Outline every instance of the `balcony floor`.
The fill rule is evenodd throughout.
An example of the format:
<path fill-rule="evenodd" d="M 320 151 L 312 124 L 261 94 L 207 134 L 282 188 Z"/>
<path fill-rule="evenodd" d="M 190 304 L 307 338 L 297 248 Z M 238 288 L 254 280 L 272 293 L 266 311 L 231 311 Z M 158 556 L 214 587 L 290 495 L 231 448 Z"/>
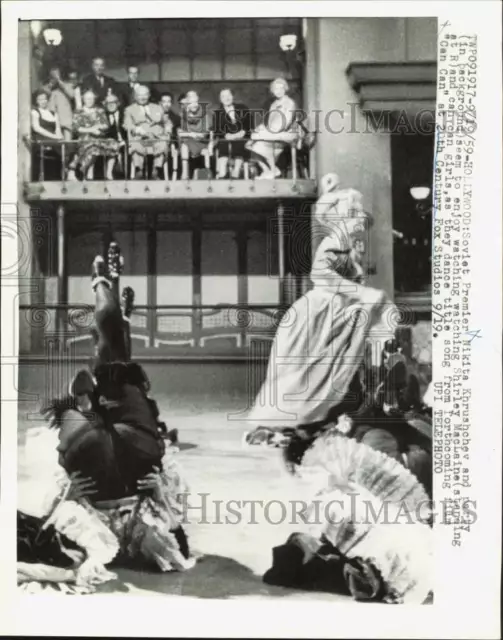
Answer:
<path fill-rule="evenodd" d="M 74 182 L 51 181 L 25 183 L 25 197 L 27 201 L 118 200 L 181 200 L 264 199 L 297 199 L 313 197 L 317 194 L 316 181 L 309 179 L 279 179 L 275 180 L 206 180 L 176 181 L 136 181 L 130 180 Z"/>

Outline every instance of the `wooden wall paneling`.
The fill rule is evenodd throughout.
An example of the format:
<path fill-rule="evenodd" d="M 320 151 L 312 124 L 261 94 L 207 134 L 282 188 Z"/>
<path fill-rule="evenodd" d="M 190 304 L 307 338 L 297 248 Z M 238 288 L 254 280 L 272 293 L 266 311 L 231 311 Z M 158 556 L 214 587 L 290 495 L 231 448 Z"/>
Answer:
<path fill-rule="evenodd" d="M 251 45 L 252 45 L 251 51 L 253 68 L 253 78 L 258 78 L 257 69 L 257 25 L 255 19 L 252 24 L 252 41 Z"/>

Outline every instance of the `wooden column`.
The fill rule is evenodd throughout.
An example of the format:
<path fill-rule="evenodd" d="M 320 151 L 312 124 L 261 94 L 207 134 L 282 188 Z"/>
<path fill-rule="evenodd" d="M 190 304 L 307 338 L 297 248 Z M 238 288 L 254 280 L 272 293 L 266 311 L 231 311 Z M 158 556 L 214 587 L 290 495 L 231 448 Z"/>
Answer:
<path fill-rule="evenodd" d="M 147 305 L 154 307 L 147 312 L 147 322 L 149 341 L 148 346 L 152 348 L 155 344 L 155 336 L 157 329 L 157 309 L 155 308 L 157 304 L 157 216 L 154 212 L 149 222 L 147 238 L 147 245 L 148 249 L 147 260 Z"/>
<path fill-rule="evenodd" d="M 65 211 L 64 207 L 60 205 L 57 210 L 57 240 L 58 244 L 57 259 L 57 299 L 59 304 L 66 304 L 68 301 L 68 285 L 67 262 L 67 245 Z M 62 336 L 66 333 L 67 327 L 66 328 L 67 310 L 63 308 L 58 315 L 57 328 L 58 335 Z"/>
<path fill-rule="evenodd" d="M 303 96 L 304 108 L 308 115 L 307 124 L 308 128 L 312 131 L 316 131 L 321 125 L 322 120 L 318 113 L 319 107 L 318 91 L 319 89 L 318 52 L 319 38 L 319 18 L 303 18 L 303 24 L 305 55 L 305 62 L 303 72 Z M 317 176 L 316 157 L 317 151 L 316 146 L 311 149 L 309 156 L 309 177 L 315 179 Z"/>
<path fill-rule="evenodd" d="M 31 179 L 31 152 L 24 139 L 30 136 L 31 128 L 31 93 L 32 39 L 30 31 L 30 25 L 28 21 L 19 21 L 18 76 L 18 134 L 17 138 L 18 162 L 17 215 L 19 256 L 29 256 L 29 259 L 23 262 L 23 267 L 19 272 L 19 304 L 27 305 L 43 302 L 45 294 L 44 280 L 40 276 L 40 271 L 37 253 L 33 235 L 33 226 L 30 206 L 25 200 L 24 190 L 25 184 Z M 19 349 L 21 353 L 32 353 L 40 351 L 43 347 L 43 330 L 34 328 L 27 318 L 32 317 L 30 313 L 22 311 L 19 318 Z"/>
<path fill-rule="evenodd" d="M 280 281 L 280 302 L 283 303 L 285 302 L 284 290 L 285 286 L 285 278 L 286 274 L 285 257 L 284 230 L 284 206 L 280 201 L 277 208 L 278 228 L 278 273 Z"/>
<path fill-rule="evenodd" d="M 201 305 L 202 301 L 201 281 L 202 241 L 202 220 L 200 215 L 194 217 L 192 235 L 192 263 L 193 285 L 193 302 L 194 306 Z M 193 309 L 193 322 L 192 324 L 195 347 L 199 347 L 202 329 L 202 323 L 203 311 L 200 309 Z"/>
<path fill-rule="evenodd" d="M 248 233 L 246 228 L 241 228 L 236 231 L 235 237 L 237 245 L 238 273 L 238 304 L 248 304 Z M 248 323 L 244 323 L 240 332 L 240 345 L 244 348 L 246 345 L 246 336 L 248 329 Z M 253 310 L 248 312 L 253 315 Z"/>

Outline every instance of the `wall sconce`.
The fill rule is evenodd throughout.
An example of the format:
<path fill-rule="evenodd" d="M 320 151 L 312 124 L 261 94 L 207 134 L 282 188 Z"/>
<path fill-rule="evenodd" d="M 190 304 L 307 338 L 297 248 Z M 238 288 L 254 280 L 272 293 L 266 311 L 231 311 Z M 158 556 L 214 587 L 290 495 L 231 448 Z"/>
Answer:
<path fill-rule="evenodd" d="M 34 39 L 37 40 L 42 30 L 42 22 L 38 20 L 34 20 L 30 22 L 30 28 Z"/>
<path fill-rule="evenodd" d="M 415 201 L 415 208 L 418 214 L 423 218 L 432 213 L 432 204 L 429 200 L 430 195 L 431 191 L 430 187 L 426 186 L 415 186 L 410 188 L 410 194 Z"/>
<path fill-rule="evenodd" d="M 415 186 L 410 188 L 410 194 L 414 200 L 419 201 L 425 200 L 429 197 L 431 190 L 428 186 Z"/>
<path fill-rule="evenodd" d="M 297 44 L 297 36 L 294 34 L 286 34 L 281 36 L 280 35 L 279 45 L 282 51 L 286 52 L 288 51 L 292 51 L 296 48 Z"/>
<path fill-rule="evenodd" d="M 59 46 L 61 43 L 63 38 L 60 29 L 55 29 L 49 28 L 51 29 L 45 29 L 43 33 L 44 39 L 48 46 Z"/>
<path fill-rule="evenodd" d="M 293 77 L 302 77 L 305 64 L 305 53 L 302 41 L 299 42 L 298 36 L 295 34 L 283 34 L 279 40 L 279 46 L 283 54 L 287 72 L 289 74 Z"/>

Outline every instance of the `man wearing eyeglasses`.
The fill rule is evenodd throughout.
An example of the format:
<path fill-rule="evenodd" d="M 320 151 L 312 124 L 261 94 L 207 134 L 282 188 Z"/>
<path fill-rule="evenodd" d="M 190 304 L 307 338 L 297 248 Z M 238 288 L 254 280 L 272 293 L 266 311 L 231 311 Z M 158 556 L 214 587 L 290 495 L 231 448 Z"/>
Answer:
<path fill-rule="evenodd" d="M 124 113 L 117 95 L 111 94 L 105 98 L 104 104 L 109 126 L 105 133 L 105 137 L 116 140 L 121 143 L 127 143 L 127 133 L 124 124 Z M 124 165 L 122 156 L 121 154 L 115 167 L 123 176 L 123 171 Z"/>

